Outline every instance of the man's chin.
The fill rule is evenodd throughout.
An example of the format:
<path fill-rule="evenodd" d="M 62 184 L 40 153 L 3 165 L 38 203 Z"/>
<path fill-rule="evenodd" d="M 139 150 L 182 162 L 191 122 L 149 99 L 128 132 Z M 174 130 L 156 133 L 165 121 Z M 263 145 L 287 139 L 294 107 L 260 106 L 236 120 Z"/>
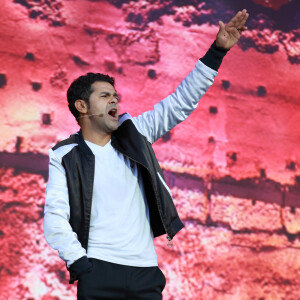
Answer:
<path fill-rule="evenodd" d="M 110 131 L 113 132 L 117 130 L 118 128 L 118 124 L 115 126 L 110 126 Z"/>

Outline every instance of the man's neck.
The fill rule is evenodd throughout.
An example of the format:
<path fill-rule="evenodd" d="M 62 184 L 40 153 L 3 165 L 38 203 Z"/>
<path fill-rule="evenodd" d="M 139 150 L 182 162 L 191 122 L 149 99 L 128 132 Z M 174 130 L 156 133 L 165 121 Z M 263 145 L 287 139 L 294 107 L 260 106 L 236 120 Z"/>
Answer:
<path fill-rule="evenodd" d="M 90 142 L 103 147 L 104 146 L 109 142 L 111 138 L 111 134 L 101 132 L 101 133 L 95 131 L 85 130 L 82 127 L 82 133 L 84 140 L 86 140 Z"/>

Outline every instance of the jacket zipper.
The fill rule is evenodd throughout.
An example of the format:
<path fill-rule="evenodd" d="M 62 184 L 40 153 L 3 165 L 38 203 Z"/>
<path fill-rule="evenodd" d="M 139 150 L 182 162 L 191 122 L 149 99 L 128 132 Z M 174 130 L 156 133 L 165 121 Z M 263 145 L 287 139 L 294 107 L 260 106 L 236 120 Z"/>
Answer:
<path fill-rule="evenodd" d="M 144 165 L 131 157 L 124 153 L 118 149 L 118 151 L 128 158 L 134 161 L 138 164 L 142 166 L 149 172 L 151 179 L 152 184 L 156 199 L 157 204 L 158 203 L 158 199 L 157 192 L 154 186 L 153 181 L 150 170 Z M 167 235 L 167 245 L 168 247 L 172 247 L 173 245 L 172 238 L 169 236 L 165 225 L 159 208 L 158 207 L 159 214 L 164 228 Z"/>

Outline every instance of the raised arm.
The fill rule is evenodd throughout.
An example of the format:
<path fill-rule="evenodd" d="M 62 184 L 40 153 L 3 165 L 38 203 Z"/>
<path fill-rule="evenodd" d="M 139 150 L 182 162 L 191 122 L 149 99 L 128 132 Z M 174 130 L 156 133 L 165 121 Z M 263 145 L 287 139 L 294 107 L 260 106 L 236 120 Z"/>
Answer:
<path fill-rule="evenodd" d="M 244 9 L 236 14 L 226 25 L 221 21 L 219 21 L 219 31 L 214 42 L 207 52 L 197 63 L 194 70 L 186 77 L 178 87 L 176 91 L 154 106 L 153 110 L 146 112 L 139 116 L 132 119 L 139 132 L 145 136 L 150 143 L 154 142 L 179 123 L 187 118 L 197 106 L 199 101 L 213 83 L 219 67 L 228 50 L 234 46 L 240 38 L 242 31 L 246 30 L 245 23 L 248 17 L 248 12 Z"/>

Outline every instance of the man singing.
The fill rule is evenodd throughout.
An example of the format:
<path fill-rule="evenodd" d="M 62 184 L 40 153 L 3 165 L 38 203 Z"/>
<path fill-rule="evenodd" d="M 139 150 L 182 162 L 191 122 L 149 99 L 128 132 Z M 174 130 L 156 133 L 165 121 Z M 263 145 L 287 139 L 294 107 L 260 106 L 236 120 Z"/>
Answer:
<path fill-rule="evenodd" d="M 49 180 L 46 191 L 44 226 L 45 237 L 50 246 L 58 251 L 60 257 L 65 261 L 70 274 L 70 284 L 78 279 L 77 292 L 78 299 L 147 299 L 152 300 L 161 299 L 166 280 L 157 263 L 157 258 L 153 238 L 165 234 L 169 242 L 183 226 L 173 202 L 171 193 L 164 180 L 163 174 L 152 148 L 152 144 L 163 135 L 188 117 L 197 106 L 200 99 L 212 84 L 225 54 L 238 42 L 249 14 L 245 9 L 236 14 L 226 25 L 220 20 L 218 33 L 215 41 L 205 55 L 197 62 L 195 67 L 173 93 L 154 106 L 153 110 L 145 112 L 137 117 L 132 117 L 127 113 L 119 115 L 118 97 L 112 77 L 98 73 L 89 73 L 74 80 L 68 89 L 67 96 L 70 110 L 80 126 L 80 131 L 54 146 L 49 152 Z"/>

